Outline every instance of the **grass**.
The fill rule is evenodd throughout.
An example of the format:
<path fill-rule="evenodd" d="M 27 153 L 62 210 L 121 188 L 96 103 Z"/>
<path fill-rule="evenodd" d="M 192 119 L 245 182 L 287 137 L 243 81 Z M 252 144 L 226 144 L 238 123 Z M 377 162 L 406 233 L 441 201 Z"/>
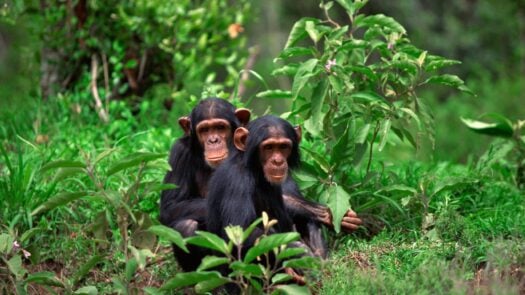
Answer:
<path fill-rule="evenodd" d="M 396 206 L 381 201 L 363 211 L 359 211 L 359 206 L 367 203 L 369 196 L 365 193 L 351 201 L 362 216 L 375 216 L 368 221 L 382 231 L 372 234 L 364 229 L 350 236 L 331 237 L 331 256 L 313 276 L 319 279 L 312 284 L 312 291 L 321 294 L 521 294 L 525 292 L 525 193 L 516 188 L 508 171 L 512 171 L 512 163 L 500 162 L 478 171 L 475 161 L 465 165 L 446 162 L 432 162 L 412 161 L 403 163 L 394 159 L 380 158 L 386 168 L 383 173 L 359 189 L 365 192 L 372 187 L 387 187 L 400 184 L 414 189 L 407 194 L 391 191 L 386 195 Z M 33 209 L 61 191 L 77 191 L 89 186 L 89 178 L 74 175 L 63 182 L 54 182 L 54 173 L 41 173 L 40 168 L 51 161 L 60 159 L 81 160 L 87 155 L 96 155 L 109 148 L 117 148 L 118 152 L 99 167 L 101 173 L 120 158 L 136 151 L 167 153 L 174 138 L 180 135 L 171 114 L 159 115 L 169 122 L 151 123 L 151 119 L 131 116 L 116 105 L 114 120 L 106 127 L 93 120 L 94 114 L 69 114 L 68 108 L 59 105 L 55 109 L 42 110 L 46 128 L 35 130 L 29 123 L 17 126 L 16 132 L 3 126 L 0 169 L 0 200 L 2 207 L 0 232 L 14 236 L 33 256 L 23 260 L 23 266 L 29 273 L 17 279 L 23 283 L 32 273 L 51 272 L 55 285 L 43 287 L 35 281 L 27 284 L 28 293 L 69 293 L 84 287 L 94 287 L 101 293 L 142 293 L 145 287 L 159 287 L 178 271 L 167 242 L 156 244 L 149 252 L 125 257 L 118 245 L 120 241 L 115 210 L 94 199 L 81 199 L 36 216 L 29 214 Z M 132 209 L 150 216 L 154 223 L 158 215 L 158 193 L 141 194 L 140 202 Z M 6 277 L 9 273 L 4 262 L 0 261 L 0 292 L 14 293 L 14 287 Z M 153 173 L 144 175 L 144 181 L 161 182 L 164 166 L 158 166 Z M 106 185 L 117 192 L 128 174 L 108 179 Z M 36 143 L 39 133 L 48 136 L 48 141 Z M 34 116 L 27 118 L 16 122 L 34 122 Z M 3 254 L 4 259 L 12 257 L 13 253 Z M 99 255 L 101 260 L 92 260 Z"/>

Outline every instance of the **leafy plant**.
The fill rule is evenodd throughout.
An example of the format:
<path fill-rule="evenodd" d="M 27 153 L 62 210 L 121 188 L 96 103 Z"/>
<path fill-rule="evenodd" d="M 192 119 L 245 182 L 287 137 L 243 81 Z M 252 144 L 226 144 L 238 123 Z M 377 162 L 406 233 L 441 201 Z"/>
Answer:
<path fill-rule="evenodd" d="M 159 235 L 175 243 L 184 250 L 186 243 L 213 250 L 217 255 L 206 256 L 196 271 L 185 273 L 179 273 L 163 285 L 159 291 L 172 291 L 194 285 L 194 289 L 198 294 L 209 292 L 226 284 L 233 285 L 243 294 L 298 294 L 309 294 L 308 288 L 290 283 L 292 276 L 286 273 L 284 269 L 312 269 L 318 265 L 318 259 L 310 256 L 302 256 L 305 252 L 304 248 L 290 246 L 300 238 L 297 232 L 269 234 L 270 228 L 278 222 L 274 220 L 269 220 L 268 215 L 263 211 L 263 216 L 255 221 L 245 230 L 238 226 L 229 226 L 225 229 L 230 242 L 225 242 L 221 237 L 208 232 L 198 231 L 196 236 L 186 238 L 183 244 L 180 240 L 180 236 L 175 230 L 157 225 L 153 231 Z M 264 233 L 250 249 L 243 249 L 243 244 L 253 231 L 262 221 Z M 223 272 L 216 270 L 221 268 Z M 242 253 L 245 252 L 244 258 Z"/>
<path fill-rule="evenodd" d="M 489 150 L 480 160 L 479 168 L 490 167 L 491 164 L 508 156 L 512 159 L 516 167 L 515 182 L 518 187 L 524 189 L 525 187 L 525 137 L 524 132 L 525 120 L 518 120 L 513 123 L 511 120 L 499 114 L 492 113 L 481 116 L 478 120 L 474 120 L 465 118 L 461 118 L 464 124 L 471 130 L 478 133 L 496 137 L 504 138 L 503 141 L 495 142 Z"/>
<path fill-rule="evenodd" d="M 276 60 L 284 64 L 273 71 L 273 75 L 285 75 L 293 77 L 292 89 L 288 91 L 278 90 L 269 90 L 259 93 L 259 97 L 276 97 L 292 99 L 292 111 L 284 115 L 292 120 L 304 121 L 306 143 L 302 147 L 308 158 L 304 175 L 298 175 L 299 180 L 312 195 L 316 195 L 331 208 L 335 220 L 340 220 L 347 210 L 352 191 L 363 183 L 350 184 L 350 171 L 368 154 L 364 182 L 374 177 L 371 167 L 374 150 L 382 151 L 388 142 L 391 134 L 419 149 L 425 132 L 432 143 L 434 139 L 432 114 L 425 102 L 417 93 L 418 89 L 429 84 L 438 84 L 452 87 L 471 93 L 461 79 L 454 75 L 437 73 L 440 69 L 460 63 L 427 52 L 411 44 L 402 25 L 392 18 L 381 14 L 367 16 L 358 12 L 368 1 L 337 0 L 336 2 L 347 12 L 348 24 L 339 24 L 330 17 L 330 10 L 334 5 L 333 1 L 320 3 L 326 19 L 304 18 L 295 23 L 284 49 Z M 339 232 L 339 224 L 335 221 L 335 229 Z M 313 186 L 320 182 L 322 186 Z"/>

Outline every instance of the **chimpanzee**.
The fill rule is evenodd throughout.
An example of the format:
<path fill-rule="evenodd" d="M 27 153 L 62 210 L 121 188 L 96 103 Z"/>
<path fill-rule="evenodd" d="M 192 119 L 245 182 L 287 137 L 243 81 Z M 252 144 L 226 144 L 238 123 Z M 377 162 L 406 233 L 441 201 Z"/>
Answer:
<path fill-rule="evenodd" d="M 237 109 L 227 101 L 217 98 L 208 98 L 200 102 L 192 111 L 189 117 L 183 117 L 179 119 L 179 124 L 185 132 L 184 136 L 175 142 L 171 150 L 169 161 L 171 169 L 164 178 L 164 183 L 171 183 L 178 186 L 174 189 L 162 191 L 160 207 L 160 223 L 178 230 L 184 237 L 192 236 L 196 230 L 206 230 L 206 203 L 205 199 L 208 181 L 213 171 L 228 155 L 234 148 L 231 142 L 233 131 L 238 127 L 248 123 L 251 113 L 245 109 Z M 191 271 L 196 269 L 205 253 L 203 249 L 195 247 L 190 247 L 191 254 L 185 253 L 174 245 L 174 254 L 184 271 Z"/>
<path fill-rule="evenodd" d="M 287 232 L 293 230 L 293 223 L 291 217 L 284 204 L 282 186 L 287 181 L 289 172 L 299 166 L 300 158 L 298 146 L 301 138 L 300 128 L 294 129 L 286 120 L 273 116 L 263 116 L 249 123 L 247 129 L 243 127 L 238 128 L 234 134 L 234 144 L 238 150 L 217 169 L 210 180 L 208 196 L 208 231 L 215 233 L 226 239 L 224 228 L 229 225 L 239 225 L 245 229 L 256 219 L 261 216 L 263 211 L 267 213 L 270 218 L 279 221 L 274 228 L 275 232 Z M 255 230 L 245 243 L 245 249 L 249 248 L 260 234 L 262 230 Z"/>
<path fill-rule="evenodd" d="M 169 162 L 172 169 L 165 176 L 164 182 L 176 184 L 178 188 L 164 191 L 161 196 L 160 213 L 160 220 L 162 224 L 172 227 L 182 233 L 185 237 L 193 235 L 196 229 L 205 230 L 206 208 L 206 203 L 205 199 L 208 181 L 215 167 L 223 161 L 232 147 L 230 142 L 234 131 L 238 126 L 246 125 L 251 115 L 247 109 L 235 109 L 229 102 L 216 98 L 210 98 L 202 101 L 193 109 L 190 117 L 181 117 L 178 122 L 186 134 L 176 142 L 172 148 Z M 283 186 L 285 205 L 304 241 L 313 249 L 315 254 L 322 257 L 326 257 L 326 249 L 321 234 L 321 223 L 332 228 L 332 217 L 328 208 L 304 198 L 292 178 L 288 177 Z M 192 255 L 188 255 L 174 246 L 175 255 L 183 270 L 188 271 L 194 270 L 200 262 L 201 249 L 191 249 Z M 349 209 L 341 224 L 342 229 L 348 232 L 355 230 L 362 221 Z M 210 129 L 214 130 L 213 134 L 208 133 Z"/>

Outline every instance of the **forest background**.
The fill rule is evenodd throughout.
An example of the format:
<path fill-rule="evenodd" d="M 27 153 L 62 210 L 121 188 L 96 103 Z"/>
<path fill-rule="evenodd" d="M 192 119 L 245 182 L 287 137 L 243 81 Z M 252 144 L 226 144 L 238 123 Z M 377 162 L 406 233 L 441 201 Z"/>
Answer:
<path fill-rule="evenodd" d="M 111 293 L 160 292 L 178 287 L 164 285 L 179 272 L 170 254 L 165 234 L 147 230 L 158 218 L 158 198 L 169 148 L 180 134 L 176 118 L 187 114 L 199 98 L 217 95 L 252 110 L 256 116 L 268 112 L 287 115 L 295 123 L 306 125 L 307 138 L 303 146 L 304 170 L 296 176 L 307 197 L 337 207 L 346 201 L 365 219 L 365 227 L 352 235 L 328 233 L 332 257 L 313 271 L 311 284 L 303 291 L 329 294 L 370 292 L 439 294 L 460 293 L 525 293 L 525 193 L 525 141 L 523 136 L 525 79 L 525 1 L 460 0 L 450 1 L 371 1 L 357 10 L 365 16 L 385 15 L 360 24 L 365 28 L 379 28 L 373 48 L 389 48 L 392 36 L 408 36 L 408 43 L 423 49 L 395 66 L 418 78 L 436 55 L 448 59 L 440 63 L 441 78 L 417 91 L 425 106 L 416 108 L 409 94 L 403 106 L 389 104 L 390 111 L 397 106 L 414 126 L 403 131 L 374 95 L 353 89 L 372 89 L 358 81 L 367 80 L 395 58 L 387 54 L 370 73 L 361 67 L 362 74 L 340 83 L 332 76 L 328 86 L 297 74 L 281 75 L 295 66 L 306 71 L 304 56 L 313 52 L 301 49 L 286 51 L 292 42 L 306 48 L 307 40 L 294 40 L 294 25 L 305 17 L 327 20 L 327 15 L 318 1 L 223 1 L 216 0 L 190 1 L 14 1 L 0 1 L 0 158 L 0 290 L 9 293 Z M 352 101 L 351 112 L 362 115 L 354 121 L 332 109 L 328 100 L 316 110 L 313 102 L 301 100 L 323 87 L 331 87 L 326 93 L 342 90 Z M 328 30 L 321 22 L 311 21 L 314 27 L 305 28 L 302 38 L 313 39 L 321 70 L 328 61 L 321 39 L 337 38 L 336 26 Z M 362 1 L 337 1 L 329 11 L 329 20 L 346 26 L 350 8 Z M 409 87 L 400 75 L 378 95 L 389 102 L 391 91 Z M 346 143 L 322 135 L 336 132 L 341 123 L 350 125 L 342 131 Z M 313 118 L 328 120 L 318 129 L 306 121 Z M 340 77 L 359 68 L 334 68 Z M 378 110 L 373 116 L 358 108 Z M 316 147 L 327 143 L 328 152 Z"/>

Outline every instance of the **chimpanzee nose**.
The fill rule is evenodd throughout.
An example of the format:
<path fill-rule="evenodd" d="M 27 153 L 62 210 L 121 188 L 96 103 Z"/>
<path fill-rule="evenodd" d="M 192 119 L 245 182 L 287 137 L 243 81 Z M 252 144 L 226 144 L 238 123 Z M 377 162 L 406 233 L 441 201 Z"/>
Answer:
<path fill-rule="evenodd" d="M 284 163 L 284 158 L 279 156 L 276 156 L 272 158 L 274 165 L 279 166 L 283 165 Z"/>
<path fill-rule="evenodd" d="M 208 141 L 210 143 L 214 144 L 219 142 L 219 138 L 215 136 L 213 136 L 209 138 Z"/>

